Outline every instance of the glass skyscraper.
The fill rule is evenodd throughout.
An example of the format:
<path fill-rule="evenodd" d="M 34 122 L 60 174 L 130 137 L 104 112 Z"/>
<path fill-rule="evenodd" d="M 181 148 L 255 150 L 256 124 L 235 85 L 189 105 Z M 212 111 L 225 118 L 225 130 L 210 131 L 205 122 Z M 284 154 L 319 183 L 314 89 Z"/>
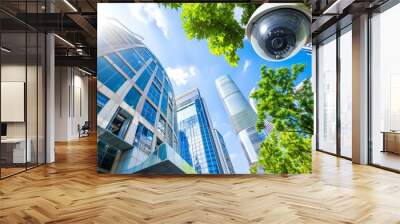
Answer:
<path fill-rule="evenodd" d="M 131 31 L 115 19 L 100 17 L 98 27 L 98 62 L 97 69 L 98 73 L 97 102 L 98 146 L 97 163 L 99 172 L 124 173 L 194 173 L 194 169 L 181 158 L 178 142 L 178 135 L 176 105 L 175 98 L 171 83 L 163 67 L 157 58 L 144 44 L 141 37 Z"/>
<path fill-rule="evenodd" d="M 229 171 L 224 169 L 223 164 L 225 163 L 222 149 L 217 145 L 216 138 L 209 114 L 204 101 L 198 89 L 194 89 L 177 97 L 177 105 L 179 129 L 179 137 L 181 149 L 181 155 L 198 173 L 205 174 L 220 174 L 229 173 Z"/>
<path fill-rule="evenodd" d="M 220 149 L 219 151 L 223 153 L 222 154 L 220 157 L 222 157 L 222 163 L 225 175 L 226 174 L 233 174 L 235 173 L 233 165 L 227 148 L 223 137 L 220 132 L 216 129 L 214 129 L 214 133 L 216 137 L 216 141 L 217 145 Z"/>
<path fill-rule="evenodd" d="M 215 80 L 218 93 L 223 103 L 225 110 L 227 113 L 234 128 L 236 133 L 239 137 L 241 144 L 250 165 L 252 165 L 258 161 L 258 152 L 260 147 L 260 143 L 264 140 L 265 136 L 264 132 L 259 133 L 256 130 L 257 115 L 239 89 L 230 77 L 226 76 L 222 76 Z"/>

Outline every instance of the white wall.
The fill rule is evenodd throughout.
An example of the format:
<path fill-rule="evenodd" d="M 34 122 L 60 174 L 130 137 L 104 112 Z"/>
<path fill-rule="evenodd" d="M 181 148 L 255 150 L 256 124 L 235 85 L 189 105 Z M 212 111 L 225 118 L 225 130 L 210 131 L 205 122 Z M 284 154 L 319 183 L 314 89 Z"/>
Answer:
<path fill-rule="evenodd" d="M 56 80 L 55 87 L 56 85 L 55 98 L 55 141 L 70 141 L 79 138 L 78 125 L 83 125 L 85 121 L 88 121 L 88 78 L 76 68 L 68 67 L 56 67 Z"/>
<path fill-rule="evenodd" d="M 8 82 L 22 82 L 26 83 L 25 77 L 26 75 L 26 68 L 29 74 L 36 68 L 35 68 L 31 66 L 26 67 L 24 63 L 24 65 L 12 64 L 5 64 L 7 65 L 2 65 L 1 70 L 1 81 Z M 26 122 L 7 122 L 7 133 L 8 137 L 25 137 L 25 130 Z M 29 98 L 36 97 L 36 90 L 35 90 L 31 94 L 28 90 L 27 97 L 28 97 L 27 101 L 29 102 L 33 101 L 33 100 Z M 28 113 L 28 119 L 29 121 L 33 120 L 30 113 L 29 115 Z M 2 110 L 7 110 L 7 108 L 2 108 Z"/>
<path fill-rule="evenodd" d="M 22 82 L 26 84 L 26 107 L 23 105 L 19 112 L 25 114 L 25 111 L 27 117 L 20 122 L 7 122 L 7 138 L 24 138 L 26 135 L 29 140 L 32 158 L 31 162 L 36 162 L 36 158 L 40 164 L 44 162 L 44 153 L 45 142 L 44 138 L 45 132 L 44 127 L 45 123 L 44 116 L 44 94 L 45 90 L 43 89 L 44 83 L 42 69 L 43 68 L 34 66 L 22 64 L 3 64 L 1 67 L 1 82 Z M 3 106 L 1 109 L 3 112 L 12 113 L 13 108 Z M 20 94 L 24 94 L 25 89 L 19 90 Z M 7 97 L 6 95 L 2 95 L 2 98 Z"/>
<path fill-rule="evenodd" d="M 66 141 L 68 138 L 69 128 L 67 123 L 69 115 L 68 110 L 69 105 L 68 104 L 69 97 L 68 92 L 69 84 L 68 67 L 56 67 L 55 72 L 55 141 Z"/>
<path fill-rule="evenodd" d="M 12 64 L 14 65 L 9 64 L 11 65 L 2 65 L 1 68 L 1 80 L 4 81 L 12 81 L 25 82 L 25 78 L 26 70 L 25 63 L 24 65 Z M 25 137 L 25 122 L 10 122 L 8 123 L 7 124 L 7 137 Z M 1 110 L 5 110 L 8 108 L 1 108 Z"/>

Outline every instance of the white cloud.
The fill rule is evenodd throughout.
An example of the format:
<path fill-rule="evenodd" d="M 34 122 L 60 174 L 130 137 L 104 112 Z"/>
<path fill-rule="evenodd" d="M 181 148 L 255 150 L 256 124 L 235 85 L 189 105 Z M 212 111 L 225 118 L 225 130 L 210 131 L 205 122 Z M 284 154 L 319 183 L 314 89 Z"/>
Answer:
<path fill-rule="evenodd" d="M 248 68 L 251 64 L 251 61 L 249 60 L 245 60 L 245 62 L 243 68 L 243 72 L 246 72 Z"/>
<path fill-rule="evenodd" d="M 196 67 L 194 66 L 188 66 L 186 67 L 178 66 L 174 68 L 168 67 L 166 69 L 167 75 L 168 73 L 169 78 L 173 80 L 177 86 L 186 85 L 189 79 L 191 79 L 197 76 L 198 75 L 198 71 Z"/>
<path fill-rule="evenodd" d="M 129 4 L 129 8 L 131 13 L 135 19 L 146 24 L 151 23 L 149 22 L 154 22 L 159 29 L 161 29 L 165 37 L 168 39 L 168 25 L 166 16 L 164 15 L 162 11 L 157 4 Z"/>
<path fill-rule="evenodd" d="M 193 77 L 197 75 L 197 70 L 195 66 L 190 66 L 189 68 L 189 72 Z"/>

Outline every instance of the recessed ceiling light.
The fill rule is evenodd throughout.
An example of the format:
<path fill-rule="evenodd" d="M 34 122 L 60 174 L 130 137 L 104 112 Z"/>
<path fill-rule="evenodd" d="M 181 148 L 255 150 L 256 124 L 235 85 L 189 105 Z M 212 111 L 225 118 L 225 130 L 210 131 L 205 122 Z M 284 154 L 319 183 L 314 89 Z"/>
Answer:
<path fill-rule="evenodd" d="M 324 15 L 335 14 L 342 14 L 344 9 L 353 3 L 356 0 L 337 0 L 325 10 L 324 11 L 322 14 Z"/>
<path fill-rule="evenodd" d="M 68 5 L 74 12 L 78 12 L 78 11 L 68 0 L 64 0 L 64 3 Z"/>
<path fill-rule="evenodd" d="M 74 46 L 73 44 L 62 37 L 56 34 L 53 35 L 65 43 L 73 48 L 75 48 L 75 44 Z"/>
<path fill-rule="evenodd" d="M 1 51 L 8 53 L 9 53 L 12 51 L 4 47 L 1 47 L 1 49 L 0 47 Z"/>
<path fill-rule="evenodd" d="M 88 74 L 86 75 L 92 76 L 92 73 L 89 72 L 83 69 L 78 67 L 78 71 L 79 70 L 85 74 Z"/>

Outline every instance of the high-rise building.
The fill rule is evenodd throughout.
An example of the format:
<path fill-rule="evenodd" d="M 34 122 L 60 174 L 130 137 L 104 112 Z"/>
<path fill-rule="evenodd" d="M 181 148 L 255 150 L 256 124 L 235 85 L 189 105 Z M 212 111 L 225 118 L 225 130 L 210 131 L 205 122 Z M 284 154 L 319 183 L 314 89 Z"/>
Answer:
<path fill-rule="evenodd" d="M 218 147 L 220 148 L 219 151 L 222 152 L 221 159 L 223 165 L 224 171 L 224 173 L 234 174 L 235 173 L 233 165 L 227 148 L 225 142 L 224 138 L 221 134 L 217 129 L 214 129 L 214 133 L 216 137 L 217 148 Z"/>
<path fill-rule="evenodd" d="M 226 76 L 222 76 L 215 80 L 218 93 L 223 103 L 225 109 L 229 117 L 233 127 L 236 133 L 239 137 L 241 144 L 250 165 L 252 165 L 258 161 L 258 153 L 261 143 L 265 137 L 265 135 L 262 131 L 261 133 L 257 132 L 255 127 L 257 120 L 257 115 L 239 89 L 230 77 Z"/>
<path fill-rule="evenodd" d="M 177 108 L 179 128 L 179 137 L 181 149 L 181 155 L 198 173 L 205 174 L 225 174 L 222 162 L 222 157 L 223 153 L 217 145 L 213 131 L 212 123 L 204 101 L 198 89 L 194 89 L 177 97 Z"/>
<path fill-rule="evenodd" d="M 128 29 L 116 20 L 111 18 L 102 18 L 99 22 L 98 53 L 97 64 L 98 76 L 97 91 L 98 155 L 98 168 L 99 172 L 123 173 L 190 173 L 195 171 L 179 156 L 180 153 L 177 136 L 178 131 L 177 126 L 176 106 L 174 92 L 170 81 L 163 67 L 157 58 L 145 45 L 139 36 Z"/>

